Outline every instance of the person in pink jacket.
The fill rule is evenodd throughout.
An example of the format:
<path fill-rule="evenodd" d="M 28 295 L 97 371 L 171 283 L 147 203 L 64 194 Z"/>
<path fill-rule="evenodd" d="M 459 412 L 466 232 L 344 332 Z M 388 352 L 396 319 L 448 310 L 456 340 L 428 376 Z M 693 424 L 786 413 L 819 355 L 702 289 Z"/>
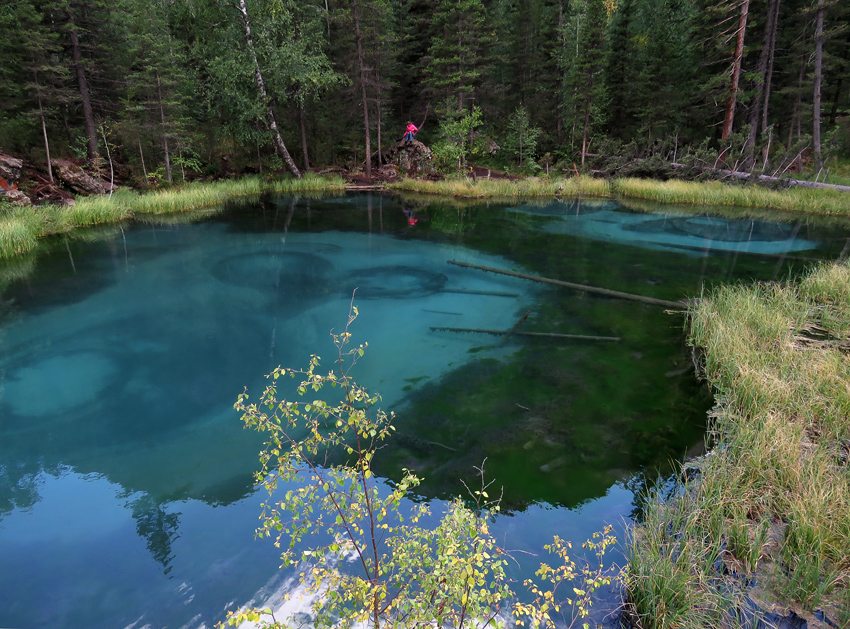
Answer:
<path fill-rule="evenodd" d="M 404 142 L 407 144 L 411 143 L 416 133 L 419 129 L 409 120 L 407 123 L 406 131 L 404 137 Z"/>

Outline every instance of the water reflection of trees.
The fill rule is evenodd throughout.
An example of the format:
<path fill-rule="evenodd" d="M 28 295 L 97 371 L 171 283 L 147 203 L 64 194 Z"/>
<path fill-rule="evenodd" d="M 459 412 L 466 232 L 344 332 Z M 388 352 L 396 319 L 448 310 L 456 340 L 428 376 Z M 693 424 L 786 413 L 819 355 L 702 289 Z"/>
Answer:
<path fill-rule="evenodd" d="M 136 523 L 136 531 L 141 538 L 145 539 L 147 548 L 155 560 L 163 566 L 165 575 L 172 570 L 171 562 L 174 557 L 172 545 L 179 536 L 178 530 L 180 513 L 168 513 L 164 504 L 156 502 L 154 498 L 149 495 L 145 495 L 132 502 L 132 516 Z"/>
<path fill-rule="evenodd" d="M 39 489 L 42 484 L 41 472 L 44 471 L 38 461 L 23 459 L 14 460 L 4 456 L 0 465 L 0 521 L 15 509 L 27 509 L 33 507 L 40 499 Z M 48 472 L 58 476 L 59 471 L 58 466 Z"/>

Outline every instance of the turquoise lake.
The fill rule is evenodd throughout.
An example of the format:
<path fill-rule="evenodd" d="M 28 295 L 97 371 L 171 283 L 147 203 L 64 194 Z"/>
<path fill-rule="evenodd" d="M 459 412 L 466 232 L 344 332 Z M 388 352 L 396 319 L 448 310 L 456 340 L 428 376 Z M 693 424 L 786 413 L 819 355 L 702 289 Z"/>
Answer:
<path fill-rule="evenodd" d="M 477 202 L 359 194 L 346 196 L 267 199 L 182 218 L 127 224 L 57 238 L 35 257 L 0 271 L 0 627 L 211 627 L 229 611 L 250 603 L 275 605 L 295 575 L 279 571 L 279 557 L 271 542 L 253 539 L 264 494 L 252 486 L 262 436 L 244 429 L 232 404 L 246 387 L 256 400 L 274 366 L 303 367 L 314 352 L 328 368 L 335 355 L 329 332 L 343 330 L 352 296 L 360 314 L 351 329 L 355 343 L 370 344 L 353 376 L 360 384 L 382 394 L 384 410 L 395 411 L 398 434 L 380 453 L 374 467 L 390 482 L 407 466 L 425 478 L 416 499 L 441 502 L 462 493 L 480 465 L 503 491 L 502 511 L 493 532 L 519 558 L 513 577 L 532 573 L 553 533 L 579 543 L 609 522 L 622 534 L 640 511 L 640 492 L 674 472 L 678 461 L 702 453 L 710 391 L 696 378 L 682 312 L 448 264 L 449 259 L 668 300 L 693 298 L 720 282 L 785 280 L 816 261 L 847 257 L 850 231 L 838 224 L 788 216 L 776 220 L 685 208 L 627 207 L 613 200 Z M 602 623 L 617 595 L 602 593 L 595 616 Z M 505 331 L 528 314 L 509 338 L 443 328 Z M 521 336 L 525 332 L 617 338 L 613 340 Z"/>

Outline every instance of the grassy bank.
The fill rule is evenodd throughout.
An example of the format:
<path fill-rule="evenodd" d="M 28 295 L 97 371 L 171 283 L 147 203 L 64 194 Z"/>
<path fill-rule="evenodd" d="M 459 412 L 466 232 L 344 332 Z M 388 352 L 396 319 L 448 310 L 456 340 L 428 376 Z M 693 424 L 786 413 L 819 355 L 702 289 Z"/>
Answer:
<path fill-rule="evenodd" d="M 691 182 L 672 180 L 662 181 L 627 178 L 612 181 L 612 192 L 623 197 L 643 199 L 659 203 L 767 208 L 773 210 L 814 213 L 818 214 L 850 216 L 850 193 L 827 189 L 795 188 L 780 191 L 772 190 L 755 185 L 729 185 L 719 182 Z"/>
<path fill-rule="evenodd" d="M 642 525 L 636 527 L 631 546 L 630 589 L 637 616 L 644 628 L 701 627 L 749 627 L 747 612 L 788 614 L 789 609 L 808 619 L 810 628 L 824 626 L 815 611 L 820 610 L 838 627 L 850 626 L 850 329 L 850 267 L 841 265 L 820 267 L 796 284 L 718 287 L 691 312 L 691 343 L 704 349 L 704 372 L 717 394 L 709 436 L 713 450 L 699 462 L 695 479 L 649 499 Z"/>
<path fill-rule="evenodd" d="M 439 181 L 406 179 L 388 186 L 391 190 L 463 198 L 557 197 L 568 198 L 579 196 L 618 196 L 624 199 L 638 199 L 656 203 L 701 206 L 753 208 L 787 212 L 800 212 L 823 215 L 850 216 L 850 194 L 836 190 L 822 189 L 792 188 L 780 191 L 772 190 L 755 185 L 730 185 L 719 182 L 662 181 L 628 178 L 609 181 L 593 177 L 552 178 L 532 178 L 517 181 L 489 179 L 450 179 Z"/>
<path fill-rule="evenodd" d="M 388 185 L 390 189 L 395 191 L 474 198 L 538 196 L 553 197 L 557 196 L 567 198 L 585 195 L 594 196 L 607 196 L 611 193 L 610 185 L 606 180 L 592 177 L 580 177 L 578 178 L 548 179 L 531 178 L 513 181 L 505 179 L 449 179 L 438 181 L 407 179 Z"/>
<path fill-rule="evenodd" d="M 16 257 L 34 249 L 42 237 L 66 232 L 80 227 L 113 223 L 132 218 L 192 211 L 222 204 L 228 200 L 259 195 L 265 193 L 279 194 L 308 193 L 314 191 L 344 191 L 344 181 L 338 177 L 323 177 L 308 174 L 301 179 L 268 180 L 258 177 L 188 184 L 181 187 L 141 194 L 128 190 L 121 190 L 110 196 L 83 197 L 73 206 L 45 206 L 31 207 L 9 206 L 0 210 L 0 259 Z"/>

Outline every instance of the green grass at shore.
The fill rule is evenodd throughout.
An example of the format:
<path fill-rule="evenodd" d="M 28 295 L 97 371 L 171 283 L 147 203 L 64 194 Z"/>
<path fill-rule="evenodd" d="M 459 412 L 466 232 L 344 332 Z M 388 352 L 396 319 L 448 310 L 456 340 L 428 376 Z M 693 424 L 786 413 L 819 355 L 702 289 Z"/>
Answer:
<path fill-rule="evenodd" d="M 541 196 L 546 197 L 607 196 L 614 195 L 627 199 L 639 199 L 657 203 L 686 205 L 766 209 L 771 211 L 802 212 L 821 215 L 850 216 L 850 193 L 826 189 L 792 188 L 780 191 L 772 190 L 756 185 L 730 185 L 719 182 L 690 182 L 674 180 L 662 181 L 628 178 L 610 181 L 592 177 L 551 179 L 539 178 L 512 181 L 501 179 L 449 179 L 438 181 L 407 179 L 388 185 L 390 190 L 467 198 L 504 198 Z"/>
<path fill-rule="evenodd" d="M 344 191 L 344 179 L 307 174 L 301 179 L 290 178 L 271 180 L 255 177 L 213 182 L 198 182 L 179 187 L 142 194 L 127 190 L 120 190 L 112 195 L 80 198 L 74 206 L 49 206 L 28 207 L 6 206 L 0 211 L 0 259 L 19 256 L 34 249 L 42 237 L 70 231 L 78 227 L 108 224 L 146 215 L 163 215 L 197 210 L 222 204 L 233 199 L 257 196 L 264 193 L 281 194 L 309 194 L 314 191 Z"/>
<path fill-rule="evenodd" d="M 750 207 L 756 207 L 776 210 L 850 216 L 850 193 L 827 189 L 795 188 L 780 191 L 772 190 L 755 185 L 729 185 L 719 182 L 691 182 L 674 180 L 662 181 L 626 178 L 613 181 L 612 188 L 614 193 L 626 197 L 643 199 L 661 203 Z"/>
<path fill-rule="evenodd" d="M 630 561 L 630 593 L 637 616 L 647 628 L 738 626 L 732 619 L 747 595 L 763 609 L 790 609 L 811 620 L 813 610 L 821 609 L 839 626 L 850 626 L 850 348 L 850 267 L 838 265 L 820 267 L 794 285 L 721 286 L 691 311 L 691 342 L 704 349 L 705 374 L 717 393 L 710 434 L 714 449 L 699 462 L 699 478 L 665 496 L 657 494 L 649 501 L 642 524 L 634 529 Z"/>
<path fill-rule="evenodd" d="M 570 198 L 581 196 L 605 197 L 614 193 L 622 197 L 649 200 L 657 203 L 762 208 L 826 215 L 843 216 L 850 214 L 850 194 L 827 190 L 797 189 L 773 191 L 755 186 L 731 186 L 716 182 L 704 183 L 626 179 L 611 182 L 591 176 L 553 179 L 537 178 L 516 181 L 489 179 L 453 179 L 437 181 L 406 179 L 388 186 L 392 191 L 449 196 L 462 199 L 535 197 Z M 18 256 L 35 248 L 40 238 L 81 227 L 113 223 L 127 219 L 187 212 L 215 206 L 234 199 L 251 197 L 264 193 L 305 195 L 345 191 L 343 178 L 307 174 L 301 179 L 288 178 L 269 180 L 258 177 L 195 183 L 141 195 L 129 190 L 121 190 L 111 196 L 83 197 L 72 207 L 47 206 L 23 209 L 7 206 L 0 210 L 0 259 Z"/>
<path fill-rule="evenodd" d="M 449 179 L 438 181 L 407 179 L 388 185 L 390 190 L 461 197 L 481 198 L 488 197 L 558 196 L 568 198 L 585 195 L 596 196 L 607 196 L 611 193 L 610 185 L 606 180 L 592 177 L 578 177 L 578 178 L 550 179 L 531 178 L 522 180 L 492 179 Z"/>

